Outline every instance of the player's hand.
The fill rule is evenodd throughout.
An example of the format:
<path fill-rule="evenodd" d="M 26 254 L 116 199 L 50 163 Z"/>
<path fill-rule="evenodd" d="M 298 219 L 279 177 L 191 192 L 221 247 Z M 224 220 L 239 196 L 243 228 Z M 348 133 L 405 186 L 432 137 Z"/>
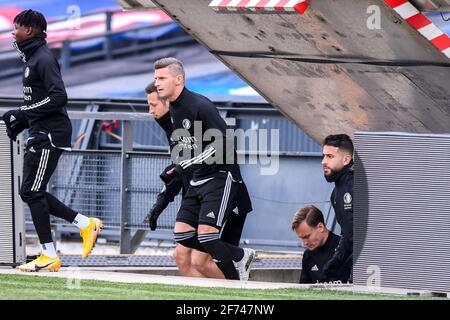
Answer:
<path fill-rule="evenodd" d="M 6 112 L 3 116 L 3 120 L 7 126 L 11 127 L 15 125 L 17 126 L 19 122 L 20 123 L 26 123 L 27 120 L 24 114 L 18 109 L 14 109 Z"/>
<path fill-rule="evenodd" d="M 175 166 L 174 164 L 170 164 L 170 165 L 166 167 L 162 173 L 160 175 L 161 180 L 166 184 L 170 183 L 170 182 L 174 177 L 174 170 Z"/>
<path fill-rule="evenodd" d="M 7 136 L 13 141 L 16 141 L 18 133 L 12 130 L 11 129 L 10 127 L 6 127 Z"/>
<path fill-rule="evenodd" d="M 145 220 L 145 222 L 149 224 L 149 226 L 152 231 L 156 230 L 157 226 L 157 220 L 161 212 L 160 212 L 154 208 L 152 208 L 148 214 Z"/>
<path fill-rule="evenodd" d="M 17 109 L 15 110 L 10 110 L 5 113 L 2 118 L 5 123 L 6 127 L 7 134 L 10 139 L 14 141 L 16 141 L 16 139 L 17 135 L 21 133 L 22 131 L 28 127 L 28 124 L 26 119 L 24 115 Z"/>

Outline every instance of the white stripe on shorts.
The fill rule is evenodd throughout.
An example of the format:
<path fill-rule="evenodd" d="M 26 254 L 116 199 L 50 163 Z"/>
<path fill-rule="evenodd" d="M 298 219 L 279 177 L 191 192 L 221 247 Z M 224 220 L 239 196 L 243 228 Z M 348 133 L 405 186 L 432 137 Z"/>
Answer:
<path fill-rule="evenodd" d="M 42 153 L 41 156 L 38 170 L 36 174 L 35 180 L 31 189 L 31 191 L 39 191 L 44 176 L 48 161 L 50 150 L 48 149 L 42 149 Z"/>
<path fill-rule="evenodd" d="M 218 217 L 217 226 L 222 226 L 223 218 L 224 218 L 224 214 L 228 205 L 229 198 L 231 186 L 232 184 L 232 177 L 230 172 L 228 172 L 228 174 L 224 190 L 224 193 L 221 204 Z"/>

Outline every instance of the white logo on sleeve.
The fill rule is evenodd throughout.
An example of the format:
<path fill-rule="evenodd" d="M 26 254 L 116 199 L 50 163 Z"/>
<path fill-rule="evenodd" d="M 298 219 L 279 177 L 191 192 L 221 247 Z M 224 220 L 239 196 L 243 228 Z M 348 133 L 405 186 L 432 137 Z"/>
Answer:
<path fill-rule="evenodd" d="M 311 271 L 319 271 L 318 267 L 319 266 L 315 265 L 311 268 Z"/>
<path fill-rule="evenodd" d="M 347 193 L 344 194 L 344 203 L 349 204 L 352 202 L 352 198 L 351 194 L 347 192 Z"/>
<path fill-rule="evenodd" d="M 215 216 L 213 211 L 209 213 L 205 216 L 213 219 L 215 219 Z"/>
<path fill-rule="evenodd" d="M 26 67 L 25 71 L 24 72 L 24 77 L 27 78 L 29 77 L 30 71 L 29 67 Z"/>
<path fill-rule="evenodd" d="M 352 197 L 350 193 L 348 192 L 346 193 L 345 193 L 343 198 L 344 202 L 344 210 L 352 210 Z"/>
<path fill-rule="evenodd" d="M 184 119 L 182 122 L 183 128 L 187 130 L 191 127 L 191 123 L 189 119 Z"/>

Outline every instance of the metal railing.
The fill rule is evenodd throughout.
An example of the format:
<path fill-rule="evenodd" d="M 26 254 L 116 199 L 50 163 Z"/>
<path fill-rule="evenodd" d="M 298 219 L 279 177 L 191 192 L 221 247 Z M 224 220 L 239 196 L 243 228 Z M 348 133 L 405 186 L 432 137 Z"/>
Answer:
<path fill-rule="evenodd" d="M 163 185 L 159 178 L 159 174 L 170 162 L 168 150 L 164 152 L 147 149 L 136 148 L 136 143 L 133 144 L 134 127 L 139 123 L 148 125 L 155 121 L 146 111 L 147 105 L 140 100 L 126 102 L 115 99 L 113 101 L 87 100 L 69 101 L 69 116 L 74 122 L 96 120 L 117 120 L 121 121 L 120 133 L 122 141 L 111 144 L 112 150 L 74 150 L 68 153 L 64 153 L 60 160 L 56 171 L 49 184 L 49 192 L 78 212 L 103 219 L 106 227 L 105 231 L 112 238 L 118 237 L 120 241 L 120 249 L 122 253 L 133 253 L 150 230 L 143 220 L 154 202 Z M 219 110 L 226 117 L 254 116 L 260 114 L 269 116 L 279 115 L 278 111 L 269 105 L 257 104 L 234 104 L 219 102 Z M 180 202 L 178 197 L 159 218 L 157 231 L 152 233 L 152 239 L 173 240 L 172 231 L 175 221 L 176 212 Z M 302 163 L 307 157 L 320 158 L 321 153 L 312 152 L 278 152 L 285 162 Z M 11 108 L 22 103 L 20 98 L 1 98 L 0 103 L 0 116 L 5 110 L 6 105 Z M 76 233 L 76 229 L 63 220 L 53 219 L 52 223 L 60 230 Z M 262 235 L 257 235 L 251 243 L 260 242 L 264 247 L 266 242 L 276 246 L 284 245 L 282 240 L 268 240 Z M 83 110 L 92 102 L 101 104 L 97 110 L 110 110 L 99 112 L 72 111 Z M 135 112 L 113 112 L 119 110 L 131 110 Z M 27 220 L 31 225 L 31 217 L 28 212 Z M 256 198 L 261 189 L 255 193 Z M 246 151 L 246 156 L 252 152 Z M 303 201 L 294 199 L 288 201 Z M 135 150 L 145 150 L 140 152 Z"/>
<path fill-rule="evenodd" d="M 306 152 L 321 152 L 320 147 L 292 123 L 282 116 L 279 111 L 267 103 L 253 102 L 244 102 L 214 101 L 215 104 L 221 114 L 227 117 L 236 119 L 236 127 L 246 130 L 255 125 L 261 128 L 278 128 L 283 136 L 290 137 L 289 141 L 285 140 L 281 141 L 280 150 L 291 152 L 298 151 L 303 154 Z M 132 112 L 136 114 L 136 119 L 148 113 L 148 103 L 143 99 L 116 99 L 70 99 L 67 108 L 74 115 L 79 112 L 85 112 L 88 106 L 95 106 L 96 114 L 99 120 L 116 119 L 113 114 L 119 112 Z M 157 124 L 151 121 L 147 123 L 140 121 L 136 123 L 133 123 L 135 139 L 134 148 L 141 151 L 164 150 L 167 148 L 166 139 L 164 133 L 159 129 Z M 100 140 L 96 147 L 90 147 L 94 149 L 98 148 L 120 150 L 120 142 L 106 135 L 100 135 Z M 0 97 L 0 108 L 9 109 L 15 108 L 23 105 L 23 99 L 14 97 Z M 73 141 L 79 136 L 79 124 L 83 119 L 80 117 L 71 122 L 74 128 L 74 134 Z M 116 134 L 120 135 L 120 127 L 112 130 Z M 107 118 L 102 118 L 104 113 Z M 303 144 L 306 148 L 300 148 Z"/>
<path fill-rule="evenodd" d="M 84 111 L 87 105 L 99 105 L 99 111 L 106 112 L 148 112 L 148 103 L 145 99 L 135 98 L 96 98 L 92 99 L 84 98 L 72 98 L 71 96 L 66 107 L 75 115 L 77 111 Z M 234 115 L 238 115 L 247 114 L 252 115 L 256 114 L 261 115 L 281 115 L 280 112 L 268 103 L 264 102 L 243 102 L 221 101 L 214 101 L 214 103 L 220 112 L 228 112 Z M 22 97 L 13 96 L 9 97 L 4 96 L 0 98 L 0 108 L 12 108 L 22 106 L 24 102 Z"/>
<path fill-rule="evenodd" d="M 94 150 L 80 151 L 76 150 L 68 153 L 64 153 L 60 160 L 56 171 L 49 185 L 49 191 L 64 203 L 78 212 L 100 218 L 104 221 L 106 228 L 121 229 L 120 211 L 121 205 L 120 200 L 121 190 L 125 190 L 126 199 L 124 207 L 125 211 L 124 229 L 148 229 L 148 225 L 143 222 L 146 215 L 155 201 L 157 195 L 161 190 L 163 185 L 158 176 L 170 162 L 169 154 L 150 152 L 126 152 L 126 172 L 128 184 L 123 185 L 121 179 L 121 151 L 108 151 Z M 176 210 L 180 200 L 176 199 L 165 211 L 158 221 L 158 229 L 172 231 L 175 220 Z M 53 223 L 57 225 L 67 225 L 66 221 L 54 218 Z"/>

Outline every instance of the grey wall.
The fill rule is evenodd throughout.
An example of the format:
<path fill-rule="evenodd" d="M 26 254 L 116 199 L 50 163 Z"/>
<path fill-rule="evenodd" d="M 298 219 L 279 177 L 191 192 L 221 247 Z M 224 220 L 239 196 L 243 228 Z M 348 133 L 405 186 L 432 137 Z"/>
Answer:
<path fill-rule="evenodd" d="M 255 245 L 259 244 L 269 247 L 277 245 L 284 249 L 292 250 L 300 242 L 290 228 L 293 215 L 298 209 L 308 204 L 313 204 L 323 211 L 328 226 L 331 226 L 335 214 L 330 207 L 329 198 L 334 185 L 326 182 L 323 176 L 320 156 L 281 156 L 280 161 L 279 172 L 275 175 L 260 175 L 260 166 L 247 164 L 241 166 L 243 176 L 251 196 L 254 210 L 248 216 L 244 230 L 242 240 L 247 240 L 249 245 Z"/>

